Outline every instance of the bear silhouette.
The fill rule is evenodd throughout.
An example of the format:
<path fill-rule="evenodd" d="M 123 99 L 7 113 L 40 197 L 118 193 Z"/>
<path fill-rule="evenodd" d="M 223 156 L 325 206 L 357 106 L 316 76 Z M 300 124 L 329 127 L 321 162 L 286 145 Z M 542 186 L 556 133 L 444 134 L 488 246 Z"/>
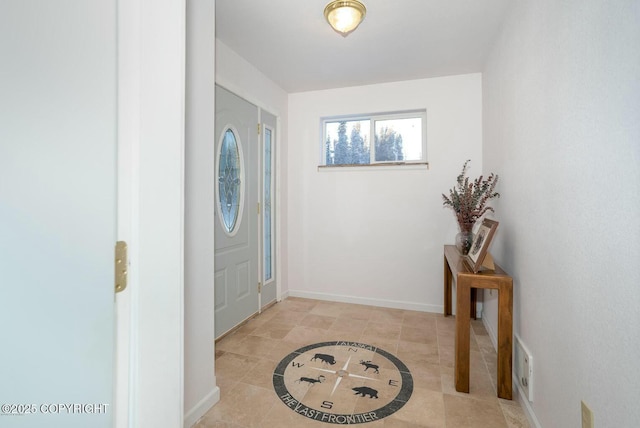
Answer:
<path fill-rule="evenodd" d="M 352 390 L 356 391 L 355 395 L 359 395 L 363 397 L 367 396 L 367 395 L 371 398 L 376 398 L 377 400 L 378 396 L 377 395 L 378 391 L 374 389 L 367 387 L 364 386 L 360 387 L 352 388 Z"/>

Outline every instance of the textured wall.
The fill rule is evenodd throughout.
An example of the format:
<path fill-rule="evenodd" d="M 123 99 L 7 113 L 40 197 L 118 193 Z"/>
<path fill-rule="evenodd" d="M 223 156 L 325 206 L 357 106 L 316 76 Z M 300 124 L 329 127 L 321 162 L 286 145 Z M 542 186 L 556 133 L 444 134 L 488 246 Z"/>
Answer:
<path fill-rule="evenodd" d="M 640 378 L 636 356 L 640 353 L 640 274 L 637 266 L 640 259 L 640 48 L 640 2 L 634 1 L 573 0 L 569 1 L 516 1 L 483 72 L 483 147 L 484 171 L 500 173 L 502 198 L 494 205 L 501 226 L 492 250 L 496 259 L 514 276 L 515 298 L 515 329 L 533 354 L 535 370 L 533 377 L 535 400 L 530 407 L 540 425 L 546 428 L 580 426 L 580 400 L 584 400 L 594 410 L 596 426 L 617 427 L 636 426 L 640 418 L 637 395 Z M 495 335 L 496 300 L 485 294 L 485 314 Z"/>

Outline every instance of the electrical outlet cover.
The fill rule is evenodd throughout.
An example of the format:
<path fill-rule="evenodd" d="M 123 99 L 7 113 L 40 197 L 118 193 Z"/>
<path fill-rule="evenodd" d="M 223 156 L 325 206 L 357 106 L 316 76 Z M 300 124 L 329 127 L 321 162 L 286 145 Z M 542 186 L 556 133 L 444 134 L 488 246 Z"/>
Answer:
<path fill-rule="evenodd" d="M 525 395 L 529 402 L 533 402 L 533 359 L 530 353 L 524 345 L 518 335 L 515 335 L 515 374 L 520 391 Z"/>

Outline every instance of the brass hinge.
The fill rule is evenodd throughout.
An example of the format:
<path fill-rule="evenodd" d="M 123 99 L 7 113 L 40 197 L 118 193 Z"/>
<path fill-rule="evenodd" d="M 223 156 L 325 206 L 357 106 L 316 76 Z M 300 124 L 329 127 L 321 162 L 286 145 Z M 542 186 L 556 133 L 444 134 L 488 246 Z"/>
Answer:
<path fill-rule="evenodd" d="M 259 122 L 257 125 L 257 133 L 260 134 L 261 130 L 261 125 Z"/>
<path fill-rule="evenodd" d="M 121 292 L 125 290 L 127 286 L 127 266 L 128 262 L 127 255 L 127 246 L 126 242 L 122 241 L 117 241 L 115 249 L 115 292 L 117 293 Z"/>
<path fill-rule="evenodd" d="M 257 214 L 260 215 L 260 202 L 257 202 Z"/>
<path fill-rule="evenodd" d="M 258 293 L 262 293 L 261 292 L 262 285 L 261 282 L 258 282 L 258 288 L 257 286 L 258 292 Z"/>

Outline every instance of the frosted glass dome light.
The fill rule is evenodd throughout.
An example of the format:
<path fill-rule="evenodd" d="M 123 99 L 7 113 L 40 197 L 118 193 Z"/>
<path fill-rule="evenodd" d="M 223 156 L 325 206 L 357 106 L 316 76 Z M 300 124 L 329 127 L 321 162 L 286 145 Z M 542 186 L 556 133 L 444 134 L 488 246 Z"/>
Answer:
<path fill-rule="evenodd" d="M 366 11 L 365 5 L 356 0 L 334 0 L 325 7 L 324 12 L 325 17 L 333 29 L 345 37 L 357 28 L 365 17 Z"/>

